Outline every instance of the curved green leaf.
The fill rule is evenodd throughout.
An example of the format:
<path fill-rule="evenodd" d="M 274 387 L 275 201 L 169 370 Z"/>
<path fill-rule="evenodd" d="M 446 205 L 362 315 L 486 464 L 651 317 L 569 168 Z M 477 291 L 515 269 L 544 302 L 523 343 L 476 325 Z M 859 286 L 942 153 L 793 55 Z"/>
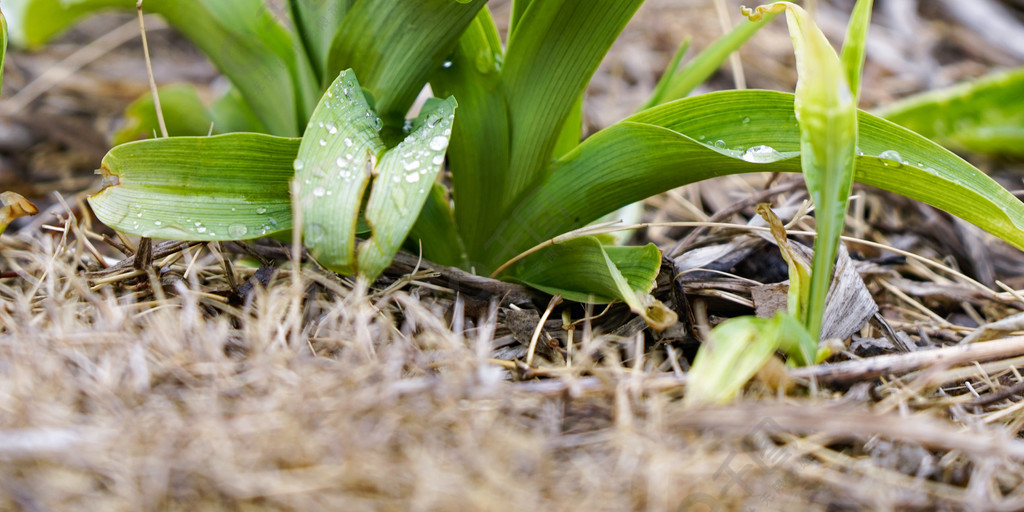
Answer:
<path fill-rule="evenodd" d="M 355 240 L 357 224 L 365 190 L 369 183 L 377 163 L 387 149 L 378 134 L 382 122 L 369 107 L 354 73 L 349 69 L 341 73 L 321 99 L 306 129 L 294 163 L 296 185 L 299 190 L 299 204 L 295 206 L 303 211 L 303 240 L 313 257 L 326 267 L 334 271 L 351 274 L 356 271 Z"/>
<path fill-rule="evenodd" d="M 654 328 L 663 329 L 673 325 L 677 319 L 675 313 L 648 294 L 654 286 L 661 264 L 661 254 L 653 244 L 628 247 L 604 246 L 597 237 L 590 236 L 572 239 L 542 249 L 514 264 L 503 278 L 525 284 L 553 295 L 558 293 L 567 299 L 579 302 L 604 303 L 619 299 L 629 305 L 632 311 L 641 316 Z"/>
<path fill-rule="evenodd" d="M 511 147 L 509 172 L 504 175 L 504 183 L 493 184 L 502 188 L 506 206 L 545 174 L 559 136 L 575 104 L 613 42 L 640 5 L 643 0 L 562 0 L 558 1 L 534 1 L 527 6 L 510 38 L 502 72 L 511 124 Z M 501 216 L 501 208 L 496 215 Z"/>
<path fill-rule="evenodd" d="M 365 217 L 372 230 L 372 237 L 359 247 L 357 261 L 360 274 L 373 279 L 388 266 L 413 226 L 431 191 L 437 175 L 443 164 L 457 104 L 453 97 L 434 103 L 434 109 L 420 118 L 406 139 L 383 155 L 377 168 L 372 191 L 366 205 Z"/>
<path fill-rule="evenodd" d="M 469 267 L 478 266 L 484 252 L 483 244 L 496 221 L 491 217 L 497 215 L 495 206 L 502 203 L 504 190 L 497 184 L 508 170 L 509 140 L 509 128 L 505 97 L 500 85 L 500 74 L 490 67 L 476 67 L 477 55 L 500 55 L 502 51 L 501 39 L 489 12 L 485 7 L 464 32 L 449 60 L 435 72 L 431 79 L 431 85 L 435 94 L 442 97 L 455 96 L 462 108 L 455 122 L 448 151 L 448 161 L 451 173 L 455 220 L 466 246 Z"/>
<path fill-rule="evenodd" d="M 531 194 L 524 198 L 490 237 L 492 269 L 540 242 L 579 227 L 622 206 L 669 189 L 721 175 L 749 172 L 799 172 L 800 131 L 794 116 L 792 93 L 750 90 L 717 92 L 679 100 L 637 114 L 592 136 L 556 163 L 549 178 Z M 862 155 L 856 157 L 855 180 L 920 200 L 958 216 L 1024 250 L 1024 203 L 961 158 L 919 135 L 865 112 L 859 112 L 859 148 Z"/>
<path fill-rule="evenodd" d="M 890 105 L 877 112 L 880 116 L 953 148 L 985 153 L 1024 156 L 1024 68 L 1017 68 L 944 89 L 924 93 L 910 97 Z"/>
<path fill-rule="evenodd" d="M 348 68 L 354 69 L 363 85 L 374 97 L 376 110 L 386 123 L 384 138 L 389 144 L 401 138 L 400 128 L 410 107 L 432 72 L 437 69 L 453 49 L 459 37 L 485 4 L 486 0 L 469 0 L 465 2 L 450 0 L 363 0 L 355 3 L 343 20 L 330 49 L 326 71 L 328 76 Z M 492 58 L 489 54 L 480 58 Z"/>
<path fill-rule="evenodd" d="M 135 0 L 77 0 L 70 2 L 63 0 L 4 0 L 3 7 L 10 24 L 10 35 L 12 42 L 22 47 L 33 48 L 43 44 L 51 38 L 63 31 L 85 15 L 107 8 L 135 8 Z"/>
<path fill-rule="evenodd" d="M 131 234 L 153 238 L 184 240 L 234 240 L 255 238 L 291 229 L 292 211 L 288 184 L 293 175 L 292 166 L 300 140 L 256 134 L 230 134 L 213 137 L 179 137 L 144 140 L 115 147 L 104 157 L 100 171 L 104 176 L 105 188 L 87 198 L 97 217 L 110 227 Z"/>

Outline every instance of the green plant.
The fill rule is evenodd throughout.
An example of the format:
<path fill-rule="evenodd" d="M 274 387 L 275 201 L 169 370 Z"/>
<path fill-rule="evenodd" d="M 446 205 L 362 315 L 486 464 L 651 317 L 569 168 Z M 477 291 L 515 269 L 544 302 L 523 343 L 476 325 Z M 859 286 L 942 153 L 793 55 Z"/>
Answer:
<path fill-rule="evenodd" d="M 271 135 L 302 135 L 302 139 L 251 134 L 156 139 L 123 144 L 111 150 L 101 165 L 108 185 L 89 200 L 99 219 L 117 229 L 143 236 L 197 240 L 224 240 L 283 234 L 293 223 L 293 212 L 301 213 L 303 240 L 324 267 L 374 278 L 404 239 L 434 261 L 522 283 L 575 300 L 623 300 L 657 328 L 674 323 L 674 314 L 649 295 L 661 261 L 655 246 L 617 247 L 604 236 L 577 237 L 515 259 L 533 246 L 584 225 L 625 205 L 672 188 L 716 176 L 745 172 L 805 172 L 818 209 L 824 244 L 815 265 L 829 268 L 850 184 L 848 163 L 854 162 L 853 179 L 936 205 L 1024 248 L 1024 205 L 981 172 L 920 135 L 843 104 L 843 116 L 824 115 L 822 123 L 846 122 L 842 140 L 824 142 L 848 153 L 840 161 L 847 174 L 807 175 L 839 153 L 821 153 L 795 117 L 810 118 L 819 98 L 794 109 L 794 95 L 768 91 L 727 91 L 680 99 L 757 27 L 741 26 L 714 50 L 679 69 L 677 58 L 646 109 L 580 142 L 581 95 L 598 64 L 642 0 L 515 0 L 505 49 L 483 0 L 423 0 L 295 1 L 288 4 L 295 31 L 285 30 L 254 0 L 147 0 L 146 8 L 161 13 L 196 42 L 234 83 L 238 93 L 223 100 L 235 120 L 256 119 Z M 50 14 L 50 24 L 25 33 L 24 40 L 39 42 L 89 9 L 125 4 L 114 0 L 76 0 L 66 12 L 60 0 L 21 0 L 21 20 Z M 857 83 L 861 49 L 843 55 L 844 65 L 817 70 L 825 84 Z M 813 327 L 830 271 L 826 269 L 811 285 L 809 311 L 802 320 Z M 425 82 L 439 98 L 411 123 L 403 118 Z M 443 163 L 443 151 L 451 173 L 450 188 L 433 181 Z M 288 182 L 298 186 L 299 201 L 292 205 Z M 848 142 L 859 139 L 860 153 L 854 155 Z M 202 30 L 182 23 L 201 18 Z M 814 70 L 801 66 L 802 80 Z"/>

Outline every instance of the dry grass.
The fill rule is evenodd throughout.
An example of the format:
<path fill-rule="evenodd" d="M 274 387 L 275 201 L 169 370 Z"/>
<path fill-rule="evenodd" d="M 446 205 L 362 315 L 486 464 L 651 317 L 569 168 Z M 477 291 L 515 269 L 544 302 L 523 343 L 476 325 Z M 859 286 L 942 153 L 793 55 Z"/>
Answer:
<path fill-rule="evenodd" d="M 454 298 L 449 278 L 422 274 L 365 285 L 325 273 L 306 260 L 296 275 L 286 247 L 263 246 L 269 277 L 238 246 L 167 251 L 152 267 L 103 270 L 122 255 L 76 200 L 69 208 L 44 193 L 90 186 L 112 115 L 147 87 L 138 49 L 120 48 L 119 53 L 77 72 L 75 81 L 56 85 L 32 110 L 4 119 L 1 148 L 25 175 L 0 165 L 0 186 L 43 197 L 44 213 L 0 243 L 0 510 L 892 510 L 1019 510 L 1024 508 L 1024 411 L 1020 338 L 999 340 L 1006 352 L 983 361 L 952 364 L 923 352 L 866 359 L 892 347 L 860 340 L 834 359 L 833 364 L 886 363 L 879 372 L 847 373 L 840 383 L 818 369 L 762 375 L 733 406 L 684 409 L 685 372 L 695 341 L 642 333 L 620 309 L 575 327 L 571 365 L 559 365 L 542 351 L 534 368 L 524 369 L 526 346 L 506 307 L 488 307 L 503 295 Z M 927 265 L 872 246 L 850 244 L 865 260 L 859 268 L 889 324 L 927 350 L 954 344 L 976 326 L 1023 310 L 1018 292 L 994 291 L 996 278 L 1024 288 L 1020 254 L 924 206 L 862 189 L 849 220 L 851 234 L 932 259 Z M 929 5 L 904 16 L 908 1 L 880 2 L 864 81 L 867 105 L 1014 63 L 1013 55 Z M 693 34 L 698 50 L 718 34 L 710 1 L 650 0 L 597 74 L 587 105 L 590 131 L 629 114 L 647 95 L 680 38 Z M 646 221 L 704 220 L 758 194 L 772 182 L 729 178 L 651 199 Z M 751 86 L 792 89 L 791 47 L 783 25 L 766 30 L 742 52 Z M 706 279 L 685 284 L 698 320 L 712 322 L 745 311 L 720 297 L 750 298 L 750 282 Z M 157 31 L 154 40 L 157 80 L 212 81 L 211 67 L 173 36 Z M 97 35 L 74 35 L 53 54 L 15 55 L 5 79 L 18 90 Z M 659 227 L 641 234 L 669 251 L 688 232 Z M 738 233 L 720 230 L 689 237 L 687 249 L 733 240 Z M 826 31 L 837 37 L 842 28 L 836 2 L 819 2 Z M 801 200 L 800 188 L 778 183 L 764 198 L 791 205 Z M 545 328 L 562 351 L 566 346 L 558 310 Z M 716 219 L 744 221 L 753 203 Z M 726 71 L 712 79 L 711 87 L 728 87 L 733 81 Z M 772 269 L 770 256 L 755 254 L 761 272 Z M 933 262 L 967 272 L 983 286 Z M 584 310 L 567 308 L 577 321 Z"/>
<path fill-rule="evenodd" d="M 664 345 L 645 345 L 638 365 L 634 339 L 593 334 L 577 340 L 579 352 L 571 368 L 545 370 L 560 377 L 520 382 L 492 362 L 492 342 L 505 328 L 495 315 L 462 322 L 441 293 L 415 284 L 382 294 L 361 284 L 334 278 L 306 263 L 297 296 L 287 261 L 264 288 L 256 286 L 240 305 L 228 303 L 224 268 L 212 253 L 193 249 L 177 261 L 131 279 L 116 280 L 99 271 L 95 254 L 110 248 L 63 212 L 50 212 L 50 228 L 3 236 L 2 266 L 15 274 L 0 283 L 0 509 L 53 510 L 229 509 L 502 510 L 946 509 L 1015 510 L 1024 505 L 1024 442 L 1016 439 L 1024 420 L 1019 403 L 1006 398 L 976 406 L 1019 380 L 1016 358 L 957 368 L 937 366 L 838 389 L 810 390 L 805 380 L 785 398 L 757 383 L 743 402 L 721 408 L 686 410 L 679 399 L 686 382 L 651 363 L 666 354 Z M 239 282 L 254 273 L 235 262 Z M 290 306 L 301 299 L 301 313 Z"/>

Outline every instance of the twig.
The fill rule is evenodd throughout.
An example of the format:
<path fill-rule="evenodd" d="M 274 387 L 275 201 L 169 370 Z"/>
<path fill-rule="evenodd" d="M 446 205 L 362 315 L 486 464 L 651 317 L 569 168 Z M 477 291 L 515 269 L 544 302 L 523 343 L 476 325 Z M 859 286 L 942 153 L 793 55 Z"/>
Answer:
<path fill-rule="evenodd" d="M 544 325 L 553 309 L 562 301 L 562 295 L 556 294 L 551 299 L 548 305 L 538 323 L 531 338 L 525 363 L 528 367 L 532 367 L 533 361 L 537 343 L 544 328 Z"/>
<path fill-rule="evenodd" d="M 858 360 L 793 369 L 789 373 L 791 377 L 801 379 L 817 378 L 819 382 L 826 384 L 843 385 L 873 379 L 887 375 L 897 375 L 935 366 L 955 366 L 973 362 L 983 362 L 998 359 L 1024 355 L 1024 336 L 1017 336 L 996 341 L 913 352 L 880 356 Z"/>
<path fill-rule="evenodd" d="M 136 7 L 137 7 L 138 19 L 143 47 L 146 67 L 151 91 L 159 127 L 161 131 L 161 135 L 165 138 L 169 136 L 163 116 L 157 88 L 152 68 L 145 28 L 142 6 L 144 0 L 138 0 Z"/>

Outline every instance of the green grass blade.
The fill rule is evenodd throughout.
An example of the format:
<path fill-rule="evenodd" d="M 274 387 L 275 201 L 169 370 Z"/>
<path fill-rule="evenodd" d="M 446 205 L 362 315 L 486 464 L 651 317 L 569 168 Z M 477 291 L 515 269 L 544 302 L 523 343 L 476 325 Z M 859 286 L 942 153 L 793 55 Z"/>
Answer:
<path fill-rule="evenodd" d="M 443 164 L 457 105 L 454 97 L 434 102 L 434 108 L 420 117 L 409 136 L 398 145 L 385 153 L 376 168 L 377 175 L 365 211 L 365 217 L 372 230 L 372 237 L 358 248 L 358 273 L 372 280 L 389 265 L 419 216 L 425 202 L 430 194 L 437 175 Z"/>
<path fill-rule="evenodd" d="M 122 232 L 154 238 L 185 240 L 234 240 L 254 238 L 290 229 L 292 216 L 288 184 L 293 175 L 291 164 L 298 149 L 299 140 L 256 134 L 230 134 L 212 137 L 181 137 L 154 139 L 130 143 L 113 148 L 103 159 L 101 170 L 107 186 L 87 199 L 98 218 L 107 225 Z"/>
<path fill-rule="evenodd" d="M 504 183 L 494 184 L 503 189 L 505 198 L 514 199 L 542 177 L 548 168 L 556 143 L 574 105 L 613 42 L 640 5 L 643 0 L 561 0 L 531 2 L 509 40 L 503 73 L 512 130 L 511 139 L 510 168 Z"/>
<path fill-rule="evenodd" d="M 683 403 L 688 407 L 711 404 L 723 404 L 732 400 L 749 380 L 765 365 L 779 347 L 781 334 L 780 325 L 781 314 L 771 319 L 746 316 L 729 319 L 712 329 L 709 340 L 700 347 L 688 376 L 686 392 Z M 797 324 L 798 330 L 803 327 Z"/>
<path fill-rule="evenodd" d="M 349 274 L 356 272 L 355 243 L 357 223 L 365 189 L 370 182 L 372 173 L 386 149 L 378 133 L 382 122 L 369 107 L 353 71 L 348 70 L 341 73 L 323 96 L 306 129 L 294 163 L 296 185 L 299 189 L 299 204 L 295 206 L 303 211 L 303 240 L 313 257 L 328 269 Z"/>
<path fill-rule="evenodd" d="M 757 22 L 740 23 L 727 34 L 714 42 L 683 67 L 676 69 L 677 63 L 668 69 L 660 81 L 658 86 L 641 110 L 685 97 L 717 71 L 731 54 L 745 44 L 758 30 L 769 22 L 776 15 L 772 14 Z M 688 44 L 688 40 L 676 55 L 675 59 L 680 59 Z"/>
<path fill-rule="evenodd" d="M 599 132 L 557 162 L 550 176 L 493 231 L 491 261 L 494 267 L 545 240 L 577 228 L 620 207 L 670 189 L 717 176 L 749 172 L 800 172 L 800 131 L 793 114 L 793 94 L 752 90 L 717 92 L 681 100 L 650 109 Z M 1024 205 L 1004 188 L 956 155 L 917 134 L 865 112 L 859 112 L 859 148 L 865 155 L 856 157 L 855 180 L 931 204 L 978 226 L 1024 250 Z"/>
<path fill-rule="evenodd" d="M 477 55 L 501 55 L 502 47 L 497 30 L 488 10 L 483 8 L 459 40 L 447 67 L 440 66 L 430 80 L 434 94 L 442 97 L 455 96 L 462 107 L 454 125 L 448 152 L 454 200 L 454 214 L 461 238 L 465 241 L 469 267 L 482 265 L 483 244 L 495 222 L 493 209 L 502 203 L 503 189 L 496 185 L 507 170 L 509 155 L 509 126 L 505 98 L 500 85 L 500 72 L 490 67 L 477 68 L 476 63 Z"/>
<path fill-rule="evenodd" d="M 873 0 L 858 0 L 853 10 L 840 56 L 850 89 L 855 98 L 859 97 L 862 69 L 864 64 L 867 35 L 869 31 Z"/>
<path fill-rule="evenodd" d="M 680 78 L 677 74 L 682 61 L 692 42 L 691 37 L 686 37 L 676 52 L 660 78 L 647 102 L 639 110 L 644 110 L 663 103 L 686 96 L 692 88 L 676 98 L 666 99 L 669 87 L 673 85 L 675 81 Z"/>
<path fill-rule="evenodd" d="M 1024 156 L 1024 68 L 1017 68 L 944 89 L 919 94 L 890 105 L 876 113 L 881 116 L 950 147 L 958 149 L 998 155 Z"/>
<path fill-rule="evenodd" d="M 376 109 L 387 125 L 384 139 L 389 142 L 401 140 L 400 127 L 409 108 L 433 71 L 437 69 L 453 49 L 459 37 L 486 2 L 482 0 L 459 2 L 451 0 L 363 0 L 355 3 L 344 19 L 332 44 L 328 60 L 327 73 L 334 73 L 347 68 L 355 69 L 363 86 L 374 96 Z M 493 66 L 493 55 L 482 55 L 478 57 Z"/>
<path fill-rule="evenodd" d="M 615 300 L 622 300 L 637 314 L 643 317 L 653 328 L 662 329 L 676 323 L 676 315 L 663 304 L 649 295 L 661 265 L 661 254 L 653 244 L 636 247 L 616 247 L 604 246 L 597 237 L 581 237 L 547 247 L 525 258 L 513 266 L 503 278 L 525 284 L 551 294 L 560 294 L 567 299 L 579 302 L 605 303 Z"/>

